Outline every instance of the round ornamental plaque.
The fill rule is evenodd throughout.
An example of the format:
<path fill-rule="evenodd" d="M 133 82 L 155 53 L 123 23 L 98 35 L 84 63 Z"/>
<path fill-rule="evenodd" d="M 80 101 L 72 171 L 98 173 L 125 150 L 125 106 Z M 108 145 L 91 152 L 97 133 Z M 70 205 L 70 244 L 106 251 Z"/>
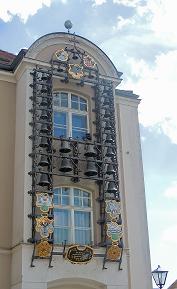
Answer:
<path fill-rule="evenodd" d="M 47 241 L 41 241 L 40 243 L 36 245 L 36 255 L 40 257 L 49 257 L 51 253 L 52 247 Z"/>
<path fill-rule="evenodd" d="M 117 245 L 113 245 L 108 249 L 107 254 L 107 258 L 112 261 L 116 261 L 116 260 L 120 259 L 121 255 L 121 250 Z"/>
<path fill-rule="evenodd" d="M 83 67 L 81 65 L 77 64 L 69 64 L 69 71 L 68 71 L 71 77 L 75 79 L 79 79 L 83 77 L 84 75 L 83 71 Z"/>
<path fill-rule="evenodd" d="M 60 49 L 56 51 L 55 54 L 56 58 L 60 61 L 66 62 L 68 59 L 68 54 L 64 49 Z"/>
<path fill-rule="evenodd" d="M 83 62 L 85 67 L 92 68 L 94 68 L 96 64 L 92 57 L 88 55 L 87 55 L 83 57 Z"/>

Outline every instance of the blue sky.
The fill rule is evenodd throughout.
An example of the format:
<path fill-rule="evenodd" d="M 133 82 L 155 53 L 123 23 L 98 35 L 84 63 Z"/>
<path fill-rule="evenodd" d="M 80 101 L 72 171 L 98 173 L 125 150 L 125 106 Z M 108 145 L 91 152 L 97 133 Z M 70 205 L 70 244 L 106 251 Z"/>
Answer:
<path fill-rule="evenodd" d="M 177 277 L 177 190 L 177 117 L 176 108 L 177 86 L 177 19 L 176 15 L 177 1 L 173 0 L 75 0 L 32 0 L 28 1 L 18 0 L 12 0 L 4 1 L 0 0 L 0 48 L 17 54 L 21 48 L 28 48 L 36 39 L 45 34 L 58 31 L 66 31 L 63 24 L 67 18 L 74 22 L 72 31 L 92 41 L 105 51 L 114 63 L 119 71 L 123 72 L 123 81 L 119 89 L 133 89 L 142 99 L 139 109 L 139 113 L 145 181 L 149 228 L 151 255 L 152 269 L 156 268 L 158 264 L 169 270 L 167 285 L 171 284 Z"/>

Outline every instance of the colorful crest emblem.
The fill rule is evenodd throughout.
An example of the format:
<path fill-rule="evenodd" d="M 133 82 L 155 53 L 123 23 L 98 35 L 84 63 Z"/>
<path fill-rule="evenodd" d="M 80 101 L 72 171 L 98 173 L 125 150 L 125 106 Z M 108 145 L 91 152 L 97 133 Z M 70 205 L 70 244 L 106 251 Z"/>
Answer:
<path fill-rule="evenodd" d="M 47 193 L 37 193 L 36 196 L 36 206 L 39 207 L 42 212 L 48 212 L 50 208 L 53 208 L 53 202 L 52 204 L 53 199 L 54 198 Z"/>
<path fill-rule="evenodd" d="M 36 255 L 42 258 L 43 257 L 49 257 L 51 253 L 52 249 L 52 245 L 51 245 L 47 242 L 49 241 L 43 240 L 38 244 L 36 246 Z"/>
<path fill-rule="evenodd" d="M 122 227 L 115 222 L 109 222 L 111 223 L 107 223 L 107 236 L 111 238 L 112 242 L 116 242 L 119 241 L 122 236 Z"/>
<path fill-rule="evenodd" d="M 84 74 L 83 71 L 83 67 L 81 65 L 77 64 L 69 64 L 69 74 L 70 74 L 72 78 L 77 79 L 78 79 L 82 78 Z"/>
<path fill-rule="evenodd" d="M 36 218 L 36 228 L 35 226 L 36 231 L 40 233 L 41 237 L 46 238 L 51 234 L 52 234 L 54 230 L 53 223 L 53 219 L 49 219 L 47 216 L 43 216 L 39 218 Z"/>
<path fill-rule="evenodd" d="M 106 201 L 106 209 L 105 209 L 108 214 L 109 214 L 112 219 L 113 219 L 117 218 L 121 211 L 121 209 L 120 202 L 116 202 L 115 200 L 110 200 Z"/>
<path fill-rule="evenodd" d="M 112 261 L 116 261 L 116 260 L 120 259 L 121 255 L 121 250 L 122 252 L 121 247 L 120 249 L 117 245 L 113 245 L 110 247 L 109 248 L 107 252 L 107 258 Z"/>
<path fill-rule="evenodd" d="M 60 61 L 66 62 L 68 59 L 68 54 L 64 49 L 60 49 L 56 51 L 55 54 L 56 58 Z"/>
<path fill-rule="evenodd" d="M 87 55 L 83 57 L 83 62 L 85 67 L 92 68 L 94 68 L 96 64 L 96 63 L 91 56 Z"/>

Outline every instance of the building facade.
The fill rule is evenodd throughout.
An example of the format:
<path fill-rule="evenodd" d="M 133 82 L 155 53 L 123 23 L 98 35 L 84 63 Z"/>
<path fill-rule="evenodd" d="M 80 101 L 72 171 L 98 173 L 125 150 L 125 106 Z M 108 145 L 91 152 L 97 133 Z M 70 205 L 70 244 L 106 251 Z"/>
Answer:
<path fill-rule="evenodd" d="M 1 229 L 0 246 L 0 289 L 48 289 L 70 288 L 145 289 L 152 288 L 143 175 L 137 107 L 140 101 L 133 92 L 115 89 L 121 82 L 121 74 L 104 52 L 86 38 L 62 32 L 45 35 L 34 42 L 28 50 L 22 50 L 16 57 L 3 51 L 4 62 L 0 64 L 0 98 L 1 136 L 0 147 L 1 161 L 0 166 L 1 186 L 0 195 L 1 213 L 0 224 Z"/>

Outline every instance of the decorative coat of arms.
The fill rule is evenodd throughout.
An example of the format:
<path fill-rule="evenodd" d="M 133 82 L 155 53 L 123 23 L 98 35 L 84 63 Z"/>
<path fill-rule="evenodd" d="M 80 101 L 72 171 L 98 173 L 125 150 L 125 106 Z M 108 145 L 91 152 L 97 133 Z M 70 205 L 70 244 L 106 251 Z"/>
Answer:
<path fill-rule="evenodd" d="M 53 208 L 53 197 L 51 196 L 47 193 L 37 193 L 36 196 L 36 206 L 39 207 L 42 212 L 48 212 L 50 208 Z"/>
<path fill-rule="evenodd" d="M 120 202 L 116 202 L 115 200 L 107 200 L 106 203 L 106 209 L 105 209 L 108 214 L 110 215 L 111 219 L 116 219 L 121 212 L 121 209 Z"/>
<path fill-rule="evenodd" d="M 83 67 L 81 65 L 77 64 L 69 64 L 69 69 L 68 71 L 71 77 L 75 79 L 79 79 L 83 77 L 84 73 L 83 72 Z"/>
<path fill-rule="evenodd" d="M 115 222 L 111 222 L 107 223 L 107 236 L 111 238 L 112 242 L 116 242 L 119 241 L 122 236 L 122 227 Z"/>
<path fill-rule="evenodd" d="M 42 257 L 40 258 L 45 257 L 49 257 L 51 253 L 52 249 L 52 245 L 51 245 L 47 242 L 49 241 L 43 240 L 38 244 L 36 246 L 36 252 L 37 256 Z"/>
<path fill-rule="evenodd" d="M 64 49 L 60 49 L 56 51 L 55 54 L 56 58 L 60 61 L 66 62 L 68 59 L 68 54 Z"/>
<path fill-rule="evenodd" d="M 91 56 L 87 55 L 83 57 L 83 62 L 85 67 L 92 68 L 94 68 L 96 64 L 96 63 Z"/>
<path fill-rule="evenodd" d="M 107 258 L 112 261 L 116 261 L 116 260 L 120 259 L 122 251 L 121 248 L 120 248 L 116 245 L 113 244 L 112 247 L 111 245 L 107 251 Z"/>
<path fill-rule="evenodd" d="M 51 234 L 53 233 L 54 229 L 53 223 L 54 221 L 53 219 L 49 219 L 47 216 L 43 216 L 39 218 L 36 218 L 36 226 L 35 228 L 37 232 L 39 232 L 42 238 L 46 238 Z"/>

